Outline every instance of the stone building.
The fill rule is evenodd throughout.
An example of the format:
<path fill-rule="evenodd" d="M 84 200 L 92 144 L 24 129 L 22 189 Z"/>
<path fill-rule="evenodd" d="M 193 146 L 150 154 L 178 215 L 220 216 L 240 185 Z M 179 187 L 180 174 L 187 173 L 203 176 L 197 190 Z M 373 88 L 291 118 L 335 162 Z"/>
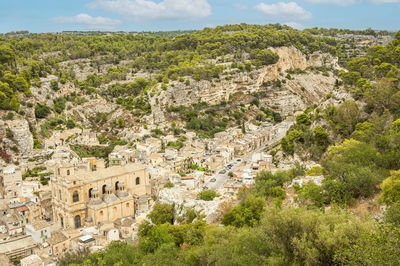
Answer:
<path fill-rule="evenodd" d="M 33 254 L 33 250 L 37 247 L 37 245 L 34 241 L 31 236 L 20 236 L 22 237 L 13 238 L 5 241 L 1 241 L 0 244 L 0 256 L 3 255 L 7 256 L 8 259 L 12 261 L 16 259 L 17 258 L 23 258 Z"/>
<path fill-rule="evenodd" d="M 54 221 L 59 224 L 62 228 L 79 228 L 83 226 L 97 225 L 108 222 L 112 222 L 117 219 L 124 217 L 131 217 L 135 215 L 136 210 L 143 208 L 143 200 L 145 199 L 147 204 L 150 204 L 151 194 L 150 176 L 145 166 L 141 164 L 128 164 L 124 166 L 117 166 L 106 168 L 100 168 L 95 166 L 95 162 L 91 160 L 86 165 L 76 166 L 69 164 L 65 164 L 57 168 L 54 176 L 51 181 L 52 193 L 53 213 Z"/>

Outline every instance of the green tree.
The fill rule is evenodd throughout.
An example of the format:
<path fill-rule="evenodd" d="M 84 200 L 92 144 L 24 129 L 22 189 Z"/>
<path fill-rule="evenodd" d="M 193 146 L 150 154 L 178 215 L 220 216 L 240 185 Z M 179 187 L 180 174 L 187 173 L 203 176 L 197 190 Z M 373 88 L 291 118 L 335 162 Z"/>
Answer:
<path fill-rule="evenodd" d="M 384 180 L 381 185 L 382 193 L 380 197 L 380 201 L 388 205 L 394 204 L 395 203 L 400 202 L 400 171 L 391 171 L 391 176 Z"/>
<path fill-rule="evenodd" d="M 51 112 L 49 107 L 45 105 L 43 105 L 39 103 L 37 103 L 35 109 L 35 117 L 40 119 L 41 118 L 46 118 L 50 112 Z"/>
<path fill-rule="evenodd" d="M 265 201 L 263 198 L 257 197 L 253 195 L 249 195 L 246 200 L 235 207 L 229 212 L 225 214 L 223 218 L 221 223 L 224 225 L 232 225 L 236 227 L 253 226 L 257 225 L 261 218 L 265 205 Z"/>
<path fill-rule="evenodd" d="M 307 126 L 311 124 L 311 122 L 309 116 L 305 113 L 301 114 L 296 117 L 296 123 L 301 124 L 307 125 Z"/>
<path fill-rule="evenodd" d="M 153 223 L 157 225 L 167 223 L 173 224 L 174 220 L 174 209 L 173 205 L 170 205 L 166 203 L 158 203 L 156 204 L 155 204 L 152 211 L 148 216 Z"/>

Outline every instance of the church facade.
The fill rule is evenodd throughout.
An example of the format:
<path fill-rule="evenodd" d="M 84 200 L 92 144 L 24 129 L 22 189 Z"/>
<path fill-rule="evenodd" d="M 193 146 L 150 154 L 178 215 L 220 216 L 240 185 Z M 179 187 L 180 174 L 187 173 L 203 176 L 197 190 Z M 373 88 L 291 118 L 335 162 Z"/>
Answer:
<path fill-rule="evenodd" d="M 139 208 L 138 203 L 150 205 L 151 197 L 150 177 L 145 165 L 134 163 L 121 166 L 115 166 L 107 168 L 100 166 L 101 162 L 96 161 L 96 159 L 91 159 L 86 162 L 88 163 L 77 166 L 70 164 L 65 164 L 56 167 L 54 176 L 51 181 L 53 211 L 54 221 L 60 225 L 63 229 L 76 229 L 84 226 L 99 225 L 103 223 L 112 222 L 119 218 L 128 217 L 133 217 Z"/>

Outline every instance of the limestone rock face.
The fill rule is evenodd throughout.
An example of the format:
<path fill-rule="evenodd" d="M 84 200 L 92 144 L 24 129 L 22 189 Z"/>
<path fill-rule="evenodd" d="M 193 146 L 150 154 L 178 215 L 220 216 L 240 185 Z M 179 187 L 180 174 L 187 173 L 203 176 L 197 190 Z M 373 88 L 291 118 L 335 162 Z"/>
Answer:
<path fill-rule="evenodd" d="M 211 201 L 207 201 L 199 200 L 196 198 L 199 191 L 195 190 L 188 190 L 184 187 L 175 186 L 174 188 L 167 189 L 163 189 L 159 191 L 159 201 L 163 203 L 174 204 L 177 215 L 179 216 L 183 214 L 187 208 L 193 208 L 197 211 L 204 215 L 204 220 L 209 224 L 217 223 L 221 216 L 220 203 L 228 203 L 234 200 L 229 196 L 222 196 L 215 198 Z"/>
<path fill-rule="evenodd" d="M 66 115 L 70 117 L 74 117 L 76 121 L 80 121 L 81 124 L 85 126 L 90 126 L 90 122 L 88 118 L 94 116 L 99 113 L 106 113 L 106 114 L 110 113 L 119 107 L 116 104 L 108 102 L 104 99 L 99 97 L 100 98 L 91 99 L 83 104 L 75 107 L 72 109 L 64 111 Z"/>
<path fill-rule="evenodd" d="M 188 106 L 202 101 L 211 105 L 218 104 L 222 101 L 227 101 L 233 96 L 241 93 L 245 95 L 261 91 L 266 92 L 269 104 L 276 105 L 276 109 L 284 115 L 289 115 L 296 111 L 304 109 L 311 104 L 321 103 L 324 99 L 325 95 L 334 89 L 336 79 L 331 71 L 328 75 L 316 74 L 306 68 L 313 67 L 319 67 L 323 66 L 335 69 L 341 69 L 338 63 L 338 59 L 330 55 L 317 52 L 309 56 L 307 56 L 297 49 L 293 47 L 279 47 L 270 49 L 279 55 L 279 59 L 276 64 L 268 66 L 248 72 L 240 72 L 231 75 L 229 79 L 222 79 L 213 83 L 205 80 L 199 81 L 191 80 L 190 85 L 186 85 L 181 82 L 176 83 L 166 91 L 162 93 L 158 99 L 162 111 L 164 106 L 177 106 L 181 105 Z M 272 87 L 266 88 L 263 84 L 285 79 L 288 70 L 294 70 L 299 69 L 303 71 L 308 70 L 303 74 L 292 75 L 292 79 L 287 81 L 281 88 Z M 155 123 L 163 121 L 163 117 L 160 112 L 160 108 L 156 108 L 153 104 L 152 109 Z"/>
<path fill-rule="evenodd" d="M 29 125 L 27 120 L 23 119 L 13 119 L 15 120 L 10 120 L 6 122 L 8 127 L 11 131 L 13 135 L 13 137 L 21 154 L 25 155 L 29 155 L 33 150 L 33 137 L 29 129 Z"/>

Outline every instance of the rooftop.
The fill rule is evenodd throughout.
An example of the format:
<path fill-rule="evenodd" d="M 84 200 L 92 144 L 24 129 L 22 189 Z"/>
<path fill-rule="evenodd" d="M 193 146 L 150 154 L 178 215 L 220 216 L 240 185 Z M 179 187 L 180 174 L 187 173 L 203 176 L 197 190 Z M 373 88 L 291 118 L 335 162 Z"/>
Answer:
<path fill-rule="evenodd" d="M 141 164 L 135 163 L 131 164 L 129 164 L 122 166 L 115 166 L 107 168 L 103 168 L 97 169 L 98 170 L 93 172 L 87 171 L 80 171 L 76 173 L 75 174 L 75 175 L 68 176 L 68 179 L 73 180 L 77 180 L 77 179 L 87 183 L 90 183 L 97 180 L 101 180 L 110 177 L 118 176 L 131 173 L 142 170 L 146 170 L 146 166 Z"/>
<path fill-rule="evenodd" d="M 24 265 L 29 265 L 27 264 L 31 265 L 33 264 L 34 265 L 41 265 L 43 262 L 39 256 L 35 254 L 33 254 L 29 256 L 22 259 L 21 260 L 21 264 Z"/>
<path fill-rule="evenodd" d="M 56 231 L 51 233 L 51 237 L 47 239 L 47 242 L 51 245 L 55 245 L 62 242 L 66 241 L 68 238 L 60 231 Z"/>
<path fill-rule="evenodd" d="M 29 224 L 37 231 L 50 226 L 51 225 L 47 222 L 43 220 L 38 220 L 40 221 L 33 222 Z"/>
<path fill-rule="evenodd" d="M 36 247 L 36 243 L 35 242 L 31 236 L 21 236 L 23 237 L 14 238 L 4 241 L 0 242 L 0 254 L 8 254 L 20 249 L 27 249 Z"/>
<path fill-rule="evenodd" d="M 19 212 L 28 211 L 29 210 L 27 206 L 23 205 L 25 206 L 18 207 L 16 210 Z"/>

